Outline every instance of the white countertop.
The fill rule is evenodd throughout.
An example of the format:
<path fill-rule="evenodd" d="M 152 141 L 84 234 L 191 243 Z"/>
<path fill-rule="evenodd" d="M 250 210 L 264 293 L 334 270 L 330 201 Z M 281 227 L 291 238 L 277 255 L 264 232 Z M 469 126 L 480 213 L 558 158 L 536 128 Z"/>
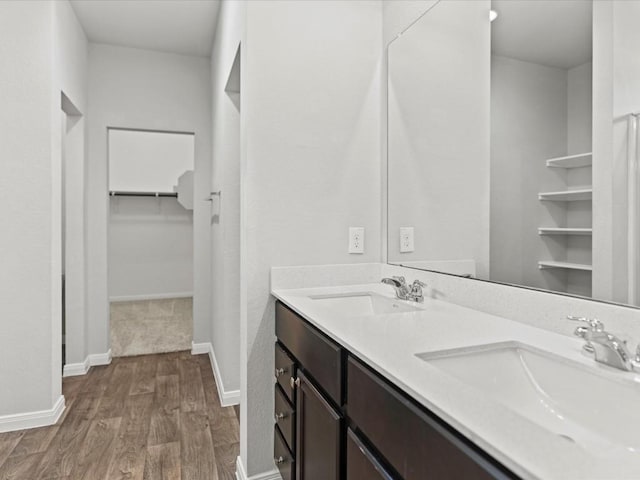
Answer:
<path fill-rule="evenodd" d="M 271 293 L 319 329 L 356 355 L 371 367 L 471 440 L 515 473 L 525 478 L 550 479 L 640 479 L 640 454 L 625 454 L 620 457 L 591 455 L 577 444 L 568 442 L 450 376 L 414 355 L 418 353 L 507 341 L 521 342 L 592 367 L 606 370 L 610 375 L 628 379 L 631 374 L 599 365 L 582 353 L 583 341 L 438 300 L 426 298 L 424 304 L 417 304 L 422 311 L 363 317 L 342 317 L 331 313 L 308 297 L 312 295 L 369 291 L 393 298 L 391 286 L 376 284 L 296 289 L 275 289 Z M 611 408 L 616 409 L 615 399 L 611 399 Z M 640 426 L 628 425 L 638 431 L 640 436 Z"/>

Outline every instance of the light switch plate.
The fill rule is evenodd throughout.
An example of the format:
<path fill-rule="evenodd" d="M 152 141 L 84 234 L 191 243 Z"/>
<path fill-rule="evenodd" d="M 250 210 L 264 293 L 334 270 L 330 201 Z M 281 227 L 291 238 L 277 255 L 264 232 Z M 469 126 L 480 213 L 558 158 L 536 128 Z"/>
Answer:
<path fill-rule="evenodd" d="M 351 254 L 364 254 L 364 238 L 365 234 L 364 231 L 364 227 L 349 227 L 349 245 L 348 252 Z"/>
<path fill-rule="evenodd" d="M 400 253 L 407 253 L 415 251 L 414 244 L 414 227 L 400 227 Z"/>

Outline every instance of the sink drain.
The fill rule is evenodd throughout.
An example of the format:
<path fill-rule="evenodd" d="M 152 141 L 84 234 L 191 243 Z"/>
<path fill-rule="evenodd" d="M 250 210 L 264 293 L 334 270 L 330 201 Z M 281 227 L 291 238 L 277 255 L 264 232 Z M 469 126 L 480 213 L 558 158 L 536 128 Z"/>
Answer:
<path fill-rule="evenodd" d="M 575 443 L 575 440 L 571 437 L 567 435 L 563 434 L 557 434 L 559 437 L 572 443 Z"/>

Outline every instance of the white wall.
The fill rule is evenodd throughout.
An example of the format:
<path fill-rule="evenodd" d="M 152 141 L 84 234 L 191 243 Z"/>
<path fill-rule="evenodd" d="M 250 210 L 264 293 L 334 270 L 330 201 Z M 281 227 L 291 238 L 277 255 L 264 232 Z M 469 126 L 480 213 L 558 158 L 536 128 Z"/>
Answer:
<path fill-rule="evenodd" d="M 274 469 L 272 444 L 274 305 L 269 295 L 269 270 L 272 265 L 286 265 L 370 262 L 380 259 L 380 122 L 381 2 L 303 1 L 247 2 L 246 37 L 244 42 L 242 71 L 243 139 L 242 143 L 243 209 L 241 364 L 241 456 L 249 475 Z M 363 226 L 366 232 L 365 255 L 347 254 L 348 226 Z"/>
<path fill-rule="evenodd" d="M 9 228 L 1 240 L 3 273 L 0 277 L 0 302 L 3 306 L 3 317 L 12 320 L 5 323 L 0 341 L 0 373 L 4 392 L 11 393 L 0 398 L 0 416 L 52 409 L 61 396 L 61 343 L 62 201 L 62 137 L 71 142 L 67 155 L 80 168 L 65 177 L 67 199 L 80 202 L 66 210 L 66 243 L 76 248 L 66 257 L 67 271 L 73 278 L 67 313 L 76 323 L 84 320 L 84 271 L 82 189 L 84 122 L 79 116 L 65 122 L 61 113 L 61 91 L 75 106 L 76 113 L 81 113 L 86 103 L 85 77 L 86 59 L 86 39 L 67 1 L 61 2 L 3 2 L 0 6 L 0 24 L 2 68 L 0 98 L 3 107 L 0 113 L 2 166 L 0 193 L 2 216 Z M 72 332 L 74 350 L 83 348 L 82 325 Z"/>
<path fill-rule="evenodd" d="M 638 53 L 638 45 L 640 41 L 640 31 L 637 26 L 640 21 L 640 2 L 614 1 L 613 6 L 613 168 L 612 174 L 613 190 L 612 206 L 609 214 L 613 216 L 613 261 L 614 301 L 627 301 L 629 259 L 627 253 L 627 177 L 627 127 L 626 114 L 640 111 L 640 57 Z"/>
<path fill-rule="evenodd" d="M 66 112 L 66 120 L 63 127 L 56 127 L 55 135 L 59 136 L 61 128 L 64 128 L 63 140 L 64 156 L 63 161 L 65 165 L 63 183 L 65 199 L 64 207 L 65 221 L 64 225 L 65 279 L 66 364 L 83 362 L 87 354 L 87 328 L 86 299 L 87 295 L 86 270 L 85 188 L 87 84 L 88 43 L 86 36 L 67 0 L 54 3 L 56 46 L 54 56 L 54 67 L 56 71 L 57 91 L 62 91 L 65 97 L 63 108 Z"/>
<path fill-rule="evenodd" d="M 537 192 L 566 190 L 566 171 L 546 168 L 545 159 L 562 156 L 567 153 L 568 114 L 567 109 L 567 70 L 499 56 L 492 55 L 491 62 L 491 280 L 559 291 L 566 291 L 567 272 L 559 269 L 539 271 L 538 260 L 562 260 L 566 255 L 567 239 L 560 236 L 540 237 L 537 229 L 541 226 L 565 226 L 567 221 L 566 205 L 539 201 Z"/>
<path fill-rule="evenodd" d="M 436 5 L 389 46 L 388 177 L 388 258 L 391 262 L 471 259 L 476 261 L 478 276 L 487 277 L 489 266 L 489 158 L 490 30 L 486 15 L 489 9 L 488 1 L 443 1 Z M 399 227 L 415 227 L 415 252 L 400 253 Z"/>
<path fill-rule="evenodd" d="M 594 196 L 594 297 L 621 302 L 627 302 L 627 283 L 628 267 L 627 244 L 627 114 L 640 111 L 640 65 L 637 49 L 640 32 L 636 27 L 640 17 L 640 3 L 623 1 L 594 2 L 594 164 L 593 168 Z"/>
<path fill-rule="evenodd" d="M 601 299 L 614 299 L 614 267 L 612 259 L 613 237 L 611 208 L 613 196 L 612 179 L 612 162 L 607 160 L 613 157 L 613 130 L 612 126 L 613 110 L 613 4 L 609 2 L 594 2 L 593 10 L 593 169 L 593 249 L 596 253 L 593 257 L 593 297 Z"/>
<path fill-rule="evenodd" d="M 89 151 L 87 205 L 88 211 L 88 280 L 91 287 L 88 306 L 88 316 L 91 320 L 89 331 L 89 353 L 105 353 L 108 348 L 108 297 L 107 230 L 109 207 L 107 192 L 107 127 L 120 127 L 172 131 L 195 132 L 195 143 L 196 199 L 204 199 L 209 192 L 210 158 L 211 153 L 210 66 L 209 59 L 97 44 L 90 44 L 89 56 Z M 209 234 L 208 203 L 200 200 L 194 206 L 194 302 L 194 341 L 201 342 L 209 341 Z"/>
<path fill-rule="evenodd" d="M 193 254 L 193 213 L 180 205 L 176 198 L 115 197 L 110 199 L 110 205 L 108 235 L 108 248 L 109 300 L 116 301 L 163 297 L 168 298 L 174 297 L 191 296 L 193 291 L 193 273 L 194 269 Z"/>
<path fill-rule="evenodd" d="M 165 298 L 189 296 L 193 295 L 193 212 L 182 207 L 176 198 L 158 198 L 115 196 L 110 199 L 108 238 L 109 299 L 113 301 L 153 298 Z M 182 174 L 194 169 L 194 135 L 181 134 L 111 129 L 108 134 L 109 191 L 157 192 L 172 192 Z"/>
<path fill-rule="evenodd" d="M 383 16 L 383 45 L 386 47 L 395 37 L 406 29 L 428 10 L 441 0 L 382 0 Z"/>
<path fill-rule="evenodd" d="M 388 196 L 388 135 L 388 103 L 387 99 L 388 85 L 388 61 L 386 61 L 388 53 L 388 45 L 402 32 L 441 0 L 382 0 L 382 36 L 385 61 L 382 62 L 380 75 L 381 79 L 380 87 L 381 91 L 380 102 L 381 127 L 379 140 L 381 155 L 381 188 L 382 230 L 385 234 L 382 239 L 381 246 L 381 260 L 386 262 L 388 258 L 388 237 L 386 233 L 388 229 L 388 214 L 387 210 Z"/>
<path fill-rule="evenodd" d="M 578 154 L 592 151 L 592 91 L 593 65 L 591 61 L 586 63 L 572 68 L 567 71 L 567 107 L 568 111 L 567 118 L 568 123 L 567 132 L 567 154 Z"/>
<path fill-rule="evenodd" d="M 160 192 L 173 192 L 179 177 L 187 171 L 192 171 L 194 167 L 194 136 L 190 134 L 111 129 L 108 135 L 109 190 L 114 191 L 155 193 Z"/>
<path fill-rule="evenodd" d="M 2 308 L 3 328 L 0 337 L 0 375 L 4 394 L 0 396 L 0 415 L 5 415 L 50 409 L 61 393 L 60 370 L 60 349 L 52 349 L 52 339 L 61 340 L 60 301 L 55 299 L 60 292 L 60 257 L 56 258 L 54 235 L 60 223 L 60 199 L 55 199 L 60 187 L 58 170 L 57 191 L 54 187 L 56 165 L 54 135 L 60 117 L 59 104 L 56 111 L 53 64 L 53 5 L 47 2 L 3 2 L 0 6 L 0 56 L 2 63 L 0 78 L 0 151 L 2 156 L 0 180 L 0 215 L 5 223 L 6 231 L 0 238 L 2 272 L 0 276 L 0 304 Z M 57 381 L 54 374 L 56 367 L 58 371 Z M 58 280 L 53 282 L 54 274 Z"/>
<path fill-rule="evenodd" d="M 240 389 L 240 113 L 229 94 L 225 91 L 236 53 L 242 39 L 244 23 L 244 8 L 241 2 L 222 2 L 219 14 L 211 61 L 212 65 L 213 137 L 212 190 L 223 192 L 212 213 L 211 228 L 212 274 L 211 307 L 212 316 L 211 327 L 212 342 L 221 377 L 221 384 L 217 388 L 226 391 L 235 391 Z"/>
<path fill-rule="evenodd" d="M 567 72 L 567 154 L 577 154 L 593 151 L 592 140 L 592 61 L 587 63 L 571 68 Z M 591 236 L 568 236 L 567 241 L 567 261 L 586 264 L 592 264 L 592 248 L 593 242 Z M 592 219 L 593 201 L 570 202 L 567 206 L 567 226 L 576 227 L 589 227 L 593 225 Z M 570 270 L 567 274 L 567 292 L 588 297 L 592 296 L 592 272 Z M 568 188 L 590 188 L 592 184 L 592 166 L 567 170 L 566 176 Z"/>

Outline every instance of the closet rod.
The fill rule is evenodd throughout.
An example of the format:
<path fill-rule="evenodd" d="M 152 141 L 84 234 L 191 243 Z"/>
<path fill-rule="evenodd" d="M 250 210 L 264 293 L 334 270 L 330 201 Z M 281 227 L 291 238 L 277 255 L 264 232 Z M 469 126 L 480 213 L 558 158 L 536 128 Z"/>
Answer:
<path fill-rule="evenodd" d="M 178 196 L 177 192 L 146 192 L 124 191 L 110 191 L 108 195 L 112 197 L 119 196 L 142 197 L 176 197 Z"/>

